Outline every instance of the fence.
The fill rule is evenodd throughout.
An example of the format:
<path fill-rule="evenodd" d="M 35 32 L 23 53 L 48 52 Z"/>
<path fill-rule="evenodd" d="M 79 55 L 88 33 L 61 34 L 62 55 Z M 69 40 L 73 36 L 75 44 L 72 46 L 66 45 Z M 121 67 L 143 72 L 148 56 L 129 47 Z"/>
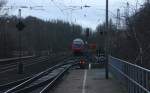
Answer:
<path fill-rule="evenodd" d="M 150 93 L 149 87 L 150 83 L 150 70 L 144 68 L 128 62 L 111 56 L 109 56 L 109 68 L 110 72 L 114 74 L 114 75 L 127 89 L 128 93 Z"/>

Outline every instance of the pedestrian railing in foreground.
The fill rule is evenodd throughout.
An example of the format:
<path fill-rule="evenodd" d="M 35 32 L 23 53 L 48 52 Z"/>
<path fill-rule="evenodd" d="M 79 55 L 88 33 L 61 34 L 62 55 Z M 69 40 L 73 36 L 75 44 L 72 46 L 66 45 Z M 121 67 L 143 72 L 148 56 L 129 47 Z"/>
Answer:
<path fill-rule="evenodd" d="M 128 62 L 111 56 L 109 56 L 109 68 L 110 72 L 114 74 L 114 75 L 127 89 L 128 93 L 150 93 L 149 84 L 150 86 L 150 70 L 144 68 Z"/>

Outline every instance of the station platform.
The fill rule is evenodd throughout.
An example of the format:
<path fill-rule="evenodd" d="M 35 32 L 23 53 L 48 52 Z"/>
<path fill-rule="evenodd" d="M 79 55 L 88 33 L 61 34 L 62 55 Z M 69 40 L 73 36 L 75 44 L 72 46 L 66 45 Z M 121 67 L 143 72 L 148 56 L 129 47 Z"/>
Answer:
<path fill-rule="evenodd" d="M 117 81 L 115 81 L 111 76 L 110 79 L 106 80 L 105 77 L 105 70 L 103 69 L 90 69 L 92 70 L 85 69 L 81 70 L 83 69 L 79 69 L 75 70 L 70 71 L 70 73 L 66 76 L 65 77 L 63 81 L 59 84 L 58 83 L 57 87 L 50 91 L 50 93 L 125 93 L 122 88 Z"/>

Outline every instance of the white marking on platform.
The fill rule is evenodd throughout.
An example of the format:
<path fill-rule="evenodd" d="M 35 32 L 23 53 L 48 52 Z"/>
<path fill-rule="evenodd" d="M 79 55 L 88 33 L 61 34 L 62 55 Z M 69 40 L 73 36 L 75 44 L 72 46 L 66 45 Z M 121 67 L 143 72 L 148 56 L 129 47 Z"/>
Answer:
<path fill-rule="evenodd" d="M 89 62 L 89 69 L 91 69 L 91 64 Z"/>
<path fill-rule="evenodd" d="M 87 74 L 87 70 L 84 71 L 84 76 L 82 89 L 82 93 L 87 93 L 85 92 L 86 84 Z"/>

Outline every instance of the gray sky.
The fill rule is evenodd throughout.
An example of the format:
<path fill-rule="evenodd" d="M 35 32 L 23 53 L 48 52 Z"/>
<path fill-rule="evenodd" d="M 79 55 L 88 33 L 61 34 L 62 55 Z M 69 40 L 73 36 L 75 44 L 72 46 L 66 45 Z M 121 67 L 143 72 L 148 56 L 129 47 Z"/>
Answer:
<path fill-rule="evenodd" d="M 8 0 L 8 2 L 7 6 L 23 6 L 34 7 L 34 9 L 22 9 L 22 16 L 25 17 L 30 15 L 35 16 L 41 18 L 45 20 L 58 19 L 67 21 L 76 23 L 81 25 L 85 27 L 90 27 L 94 29 L 100 23 L 104 22 L 105 18 L 105 10 L 104 12 L 105 6 L 105 0 Z M 126 3 L 127 1 L 132 5 L 129 7 L 134 8 L 135 8 L 136 4 L 136 1 L 138 1 L 138 7 L 140 7 L 140 6 L 145 0 L 109 0 L 109 11 L 112 11 L 109 14 L 111 18 L 114 18 L 114 15 L 116 15 L 116 12 L 117 8 L 120 8 L 123 13 L 124 10 L 125 5 L 126 7 Z M 10 11 L 9 12 L 10 15 L 15 15 L 18 13 L 17 9 L 19 8 L 15 8 Z M 88 5 L 92 7 L 86 8 L 82 8 L 79 6 L 85 6 L 83 5 Z M 44 6 L 42 7 L 35 7 L 37 6 Z M 42 9 L 44 10 L 39 10 Z"/>

